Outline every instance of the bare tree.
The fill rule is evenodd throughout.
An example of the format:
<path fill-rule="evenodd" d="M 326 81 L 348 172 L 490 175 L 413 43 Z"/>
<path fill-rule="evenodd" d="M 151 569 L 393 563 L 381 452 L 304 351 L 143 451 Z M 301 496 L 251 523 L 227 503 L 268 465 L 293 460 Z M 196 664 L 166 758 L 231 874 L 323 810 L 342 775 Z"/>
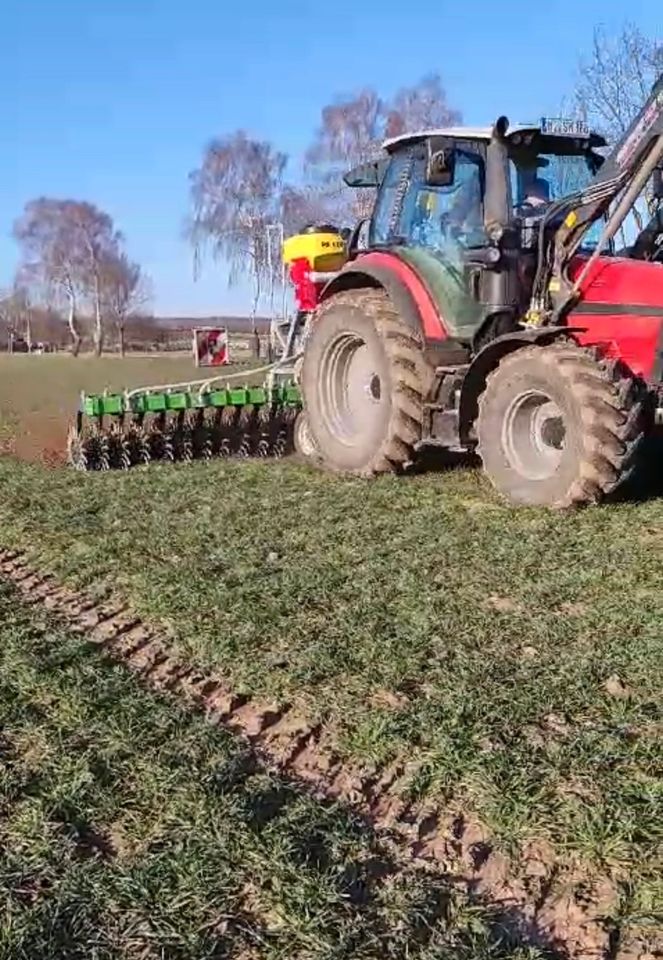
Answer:
<path fill-rule="evenodd" d="M 0 290 L 0 322 L 4 328 L 7 341 L 8 349 L 11 349 L 11 345 L 13 340 L 15 327 L 14 322 L 12 292 L 7 290 Z"/>
<path fill-rule="evenodd" d="M 72 343 L 71 348 L 74 356 L 78 355 L 82 341 L 78 321 L 78 307 L 83 296 L 82 277 L 82 265 L 79 248 L 73 239 L 70 220 L 64 215 L 63 207 L 67 202 L 43 197 L 27 203 L 23 216 L 14 224 L 14 236 L 22 249 L 22 271 L 32 282 L 41 284 L 57 300 L 64 300 L 67 305 L 67 320 Z"/>
<path fill-rule="evenodd" d="M 307 154 L 309 164 L 335 168 L 342 164 L 341 169 L 368 161 L 372 158 L 379 147 L 384 134 L 388 108 L 374 90 L 366 88 L 348 97 L 340 97 L 333 103 L 322 108 L 321 125 Z"/>
<path fill-rule="evenodd" d="M 418 130 L 442 128 L 456 125 L 462 122 L 462 114 L 449 105 L 446 92 L 439 74 L 434 73 L 424 76 L 415 86 L 403 88 L 397 92 L 388 112 L 385 132 L 387 137 L 392 137 Z"/>
<path fill-rule="evenodd" d="M 649 96 L 653 84 L 663 70 L 663 42 L 647 36 L 634 24 L 626 22 L 617 35 L 609 35 L 602 26 L 595 29 L 590 57 L 580 60 L 576 99 L 581 114 L 613 143 L 621 139 Z M 636 206 L 632 211 L 638 231 L 643 227 L 643 211 Z"/>
<path fill-rule="evenodd" d="M 299 187 L 287 185 L 282 190 L 280 201 L 280 221 L 283 225 L 286 237 L 300 230 L 307 224 L 328 222 L 333 217 L 333 211 L 329 208 L 328 196 L 324 190 L 314 185 L 306 185 Z"/>
<path fill-rule="evenodd" d="M 342 176 L 350 168 L 372 160 L 378 153 L 385 134 L 388 110 L 383 100 L 371 89 L 364 89 L 351 96 L 339 98 L 322 109 L 321 124 L 305 157 L 306 170 L 314 183 L 325 192 L 328 205 L 335 211 L 335 216 L 346 222 L 355 220 L 370 215 L 374 199 L 372 191 L 350 190 L 344 186 Z"/>
<path fill-rule="evenodd" d="M 100 356 L 103 350 L 104 336 L 103 285 L 102 274 L 107 264 L 121 257 L 120 249 L 123 239 L 121 235 L 115 228 L 111 217 L 92 204 L 85 202 L 68 202 L 63 214 L 71 223 L 71 235 L 74 243 L 79 249 L 79 260 L 81 264 L 81 281 L 93 313 L 93 342 L 96 355 Z"/>
<path fill-rule="evenodd" d="M 649 95 L 654 81 L 663 70 L 663 43 L 642 33 L 636 25 L 626 22 L 616 36 L 609 35 L 603 27 L 598 27 L 594 33 L 591 55 L 580 62 L 576 98 L 583 114 L 614 142 L 622 137 Z"/>
<path fill-rule="evenodd" d="M 84 302 L 91 306 L 94 319 L 93 336 L 96 353 L 101 354 L 103 347 L 103 319 L 100 268 L 106 258 L 119 255 L 122 237 L 115 229 L 111 217 L 90 203 L 41 197 L 27 204 L 23 215 L 14 225 L 14 236 L 22 250 L 22 272 L 31 284 L 39 285 L 58 302 L 65 301 L 67 308 L 67 319 L 72 342 L 72 354 L 78 355 L 82 340 L 79 325 L 79 310 Z"/>
<path fill-rule="evenodd" d="M 130 260 L 125 252 L 106 256 L 101 262 L 99 271 L 101 298 L 104 313 L 108 318 L 117 333 L 121 357 L 125 355 L 125 335 L 127 323 L 137 316 L 142 316 L 142 309 L 151 298 L 148 280 L 143 273 L 139 264 Z"/>
<path fill-rule="evenodd" d="M 24 340 L 28 350 L 32 350 L 33 332 L 33 307 L 28 289 L 21 281 L 21 277 L 17 275 L 13 287 L 0 294 L 0 319 L 6 329 L 8 346 L 11 351 L 15 341 L 20 338 Z"/>
<path fill-rule="evenodd" d="M 439 74 L 429 74 L 413 86 L 400 89 L 391 102 L 384 101 L 373 89 L 366 88 L 353 95 L 340 98 L 322 109 L 321 123 L 305 159 L 306 170 L 314 183 L 326 189 L 328 202 L 334 209 L 337 217 L 353 221 L 371 214 L 375 195 L 373 190 L 349 189 L 343 185 L 342 176 L 348 169 L 370 161 L 379 156 L 382 144 L 387 138 L 420 129 L 450 125 L 460 122 L 461 114 L 450 106 Z"/>
<path fill-rule="evenodd" d="M 242 276 L 250 278 L 253 290 L 252 313 L 252 331 L 256 334 L 256 316 L 264 285 L 270 274 L 268 226 L 278 220 L 283 174 L 287 160 L 286 155 L 274 149 L 270 142 L 251 140 L 243 130 L 229 136 L 211 141 L 204 152 L 201 166 L 190 174 L 191 194 L 193 213 L 190 236 L 194 246 L 196 265 L 199 266 L 202 253 L 208 248 L 214 257 L 225 259 L 229 267 L 228 279 L 231 284 Z"/>

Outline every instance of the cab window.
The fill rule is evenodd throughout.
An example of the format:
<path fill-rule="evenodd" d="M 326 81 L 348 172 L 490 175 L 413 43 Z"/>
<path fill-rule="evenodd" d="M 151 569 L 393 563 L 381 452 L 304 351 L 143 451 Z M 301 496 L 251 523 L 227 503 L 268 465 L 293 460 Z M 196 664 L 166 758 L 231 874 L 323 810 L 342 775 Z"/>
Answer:
<path fill-rule="evenodd" d="M 441 251 L 451 246 L 473 247 L 483 245 L 486 240 L 483 219 L 484 170 L 482 159 L 475 154 L 458 150 L 456 154 L 454 178 L 453 183 L 447 186 L 431 186 L 425 183 L 425 162 L 422 157 L 416 162 L 413 172 L 413 185 L 406 198 L 401 216 L 400 231 L 410 245 Z"/>
<path fill-rule="evenodd" d="M 426 183 L 424 150 L 420 144 L 412 149 L 394 156 L 385 176 L 373 217 L 371 241 L 373 245 L 400 244 L 442 251 L 451 246 L 481 246 L 486 240 L 483 222 L 484 167 L 482 158 L 474 153 L 457 150 L 453 183 L 447 186 L 431 186 Z"/>

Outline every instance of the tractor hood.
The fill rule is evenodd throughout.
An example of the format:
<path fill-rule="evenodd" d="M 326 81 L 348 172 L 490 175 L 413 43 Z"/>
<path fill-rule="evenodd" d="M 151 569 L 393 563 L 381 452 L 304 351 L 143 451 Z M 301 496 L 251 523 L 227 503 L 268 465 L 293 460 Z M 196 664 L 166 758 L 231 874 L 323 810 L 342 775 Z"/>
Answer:
<path fill-rule="evenodd" d="M 647 308 L 652 308 L 655 315 L 663 314 L 663 264 L 617 257 L 601 257 L 592 266 L 582 288 L 582 299 L 579 306 L 592 304 L 616 307 L 623 314 L 636 312 L 642 315 L 651 315 Z M 586 262 L 586 258 L 578 257 L 573 260 L 569 273 L 573 280 L 578 276 Z"/>
<path fill-rule="evenodd" d="M 663 375 L 663 265 L 631 259 L 606 257 L 598 259 L 592 266 L 582 288 L 582 298 L 569 313 L 568 323 L 582 331 L 575 335 L 581 344 L 599 347 L 605 355 L 623 361 L 634 374 L 653 384 L 659 384 Z M 583 258 L 576 258 L 571 265 L 571 277 L 577 277 L 587 261 Z"/>

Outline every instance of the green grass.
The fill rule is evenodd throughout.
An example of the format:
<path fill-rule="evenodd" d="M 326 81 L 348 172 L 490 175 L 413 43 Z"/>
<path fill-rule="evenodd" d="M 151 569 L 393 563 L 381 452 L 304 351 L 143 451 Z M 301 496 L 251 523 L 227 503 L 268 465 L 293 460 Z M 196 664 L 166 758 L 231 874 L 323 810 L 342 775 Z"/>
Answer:
<path fill-rule="evenodd" d="M 153 467 L 124 474 L 82 475 L 6 460 L 0 462 L 0 545 L 34 545 L 44 564 L 68 580 L 94 590 L 114 589 L 128 598 L 140 614 L 169 624 L 180 649 L 199 664 L 222 671 L 238 691 L 291 701 L 328 725 L 342 754 L 370 767 L 400 756 L 413 762 L 412 793 L 479 817 L 504 849 L 515 850 L 530 838 L 548 839 L 562 859 L 579 861 L 619 879 L 625 917 L 648 923 L 663 912 L 663 891 L 657 869 L 663 829 L 660 679 L 662 675 L 663 500 L 615 504 L 570 515 L 505 507 L 477 471 L 462 470 L 368 483 L 331 477 L 285 463 L 220 463 Z"/>
<path fill-rule="evenodd" d="M 505 508 L 495 500 L 478 474 L 469 471 L 369 483 L 332 478 L 289 465 L 233 463 L 153 468 L 124 475 L 78 475 L 7 463 L 0 465 L 0 513 L 4 542 L 39 544 L 43 561 L 69 580 L 96 589 L 106 584 L 129 598 L 139 612 L 171 625 L 180 648 L 197 662 L 221 670 L 239 691 L 291 700 L 332 727 L 341 751 L 369 766 L 399 755 L 420 764 L 411 788 L 451 807 L 473 811 L 508 849 L 534 836 L 549 839 L 560 853 L 631 878 L 633 911 L 649 916 L 660 893 L 653 860 L 661 840 L 661 595 L 661 502 L 613 506 L 572 515 Z M 615 674 L 626 689 L 624 698 L 608 692 Z"/>
<path fill-rule="evenodd" d="M 487 909 L 471 908 L 431 875 L 397 872 L 359 825 L 338 808 L 325 808 L 257 768 L 238 741 L 140 688 L 124 670 L 99 660 L 98 653 L 33 612 L 27 613 L 5 586 L 0 585 L 0 897 L 0 957 L 7 960 L 46 960 L 52 958 L 217 958 L 293 960 L 299 958 L 455 960 L 536 958 L 541 954 L 508 943 Z"/>

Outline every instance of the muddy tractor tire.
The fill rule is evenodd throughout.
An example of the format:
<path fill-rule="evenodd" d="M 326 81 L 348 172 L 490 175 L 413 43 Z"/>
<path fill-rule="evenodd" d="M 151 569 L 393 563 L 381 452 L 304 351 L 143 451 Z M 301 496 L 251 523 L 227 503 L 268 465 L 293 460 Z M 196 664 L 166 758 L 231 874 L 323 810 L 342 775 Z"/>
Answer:
<path fill-rule="evenodd" d="M 398 471 L 413 460 L 415 446 L 421 437 L 424 400 L 432 382 L 433 371 L 424 358 L 421 338 L 399 315 L 387 294 L 382 290 L 372 288 L 340 292 L 323 303 L 314 319 L 304 354 L 301 376 L 301 386 L 310 433 L 323 465 L 332 470 L 366 476 Z"/>
<path fill-rule="evenodd" d="M 613 491 L 632 474 L 645 430 L 644 400 L 645 392 L 640 382 L 618 361 L 604 361 L 572 342 L 564 341 L 545 346 L 524 347 L 506 356 L 488 378 L 486 388 L 480 399 L 477 426 L 478 449 L 485 470 L 494 487 L 508 500 L 520 504 L 563 508 L 597 502 Z"/>

